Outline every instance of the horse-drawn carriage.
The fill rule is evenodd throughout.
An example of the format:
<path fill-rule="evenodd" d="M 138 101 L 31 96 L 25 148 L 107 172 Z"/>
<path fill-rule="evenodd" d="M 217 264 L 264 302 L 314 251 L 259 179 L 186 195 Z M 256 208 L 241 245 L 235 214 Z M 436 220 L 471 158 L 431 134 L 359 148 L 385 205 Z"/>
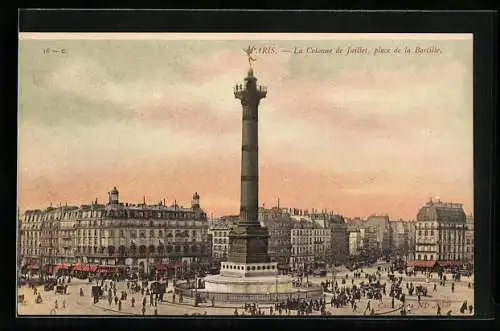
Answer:
<path fill-rule="evenodd" d="M 159 294 L 157 295 L 164 293 L 162 294 L 166 293 L 166 283 L 154 282 L 151 285 L 151 293 L 154 294 Z"/>
<path fill-rule="evenodd" d="M 101 298 L 103 296 L 103 292 L 104 292 L 102 288 L 100 287 L 102 286 L 92 286 L 92 296 L 94 297 Z"/>
<path fill-rule="evenodd" d="M 419 285 L 415 287 L 416 296 L 417 295 L 427 296 L 427 288 L 421 285 Z"/>
<path fill-rule="evenodd" d="M 54 290 L 54 288 L 57 284 L 57 280 L 55 279 L 50 279 L 44 283 L 44 291 L 50 291 Z"/>
<path fill-rule="evenodd" d="M 67 285 L 57 285 L 55 290 L 57 294 L 66 294 Z"/>
<path fill-rule="evenodd" d="M 130 284 L 129 286 L 130 290 L 134 293 L 137 293 L 141 291 L 141 286 L 135 281 L 133 281 L 128 284 Z"/>

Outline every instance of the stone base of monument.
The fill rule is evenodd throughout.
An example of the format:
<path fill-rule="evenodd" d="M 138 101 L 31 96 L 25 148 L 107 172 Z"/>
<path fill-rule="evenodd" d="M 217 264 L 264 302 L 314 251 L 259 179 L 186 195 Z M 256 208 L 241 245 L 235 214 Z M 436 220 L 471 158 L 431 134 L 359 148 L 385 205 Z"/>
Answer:
<path fill-rule="evenodd" d="M 204 278 L 205 288 L 198 290 L 200 296 L 210 301 L 212 298 L 217 301 L 237 303 L 250 302 L 270 303 L 284 300 L 291 298 L 316 299 L 324 296 L 320 287 L 312 287 L 308 289 L 303 288 L 299 289 L 292 286 L 292 277 L 284 275 L 278 275 L 277 268 L 277 263 L 273 262 L 269 263 L 245 263 L 223 262 L 221 265 L 221 273 L 218 275 L 209 275 Z"/>
<path fill-rule="evenodd" d="M 291 278 L 288 276 L 276 276 L 272 277 L 268 276 L 261 276 L 238 278 L 230 277 L 219 275 L 210 275 L 205 277 L 205 289 L 201 290 L 205 292 L 243 294 L 264 294 L 285 293 L 289 293 L 293 292 Z"/>
<path fill-rule="evenodd" d="M 292 279 L 288 276 L 278 275 L 277 262 L 259 263 L 247 263 L 221 262 L 221 270 L 219 275 L 210 275 L 205 277 L 205 292 L 225 293 L 254 294 L 262 294 L 292 292 Z"/>

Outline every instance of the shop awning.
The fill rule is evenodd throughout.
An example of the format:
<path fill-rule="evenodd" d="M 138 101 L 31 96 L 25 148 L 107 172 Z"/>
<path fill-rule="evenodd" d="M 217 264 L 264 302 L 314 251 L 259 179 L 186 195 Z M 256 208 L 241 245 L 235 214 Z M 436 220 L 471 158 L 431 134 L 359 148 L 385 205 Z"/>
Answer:
<path fill-rule="evenodd" d="M 65 270 L 69 269 L 70 266 L 67 264 L 56 264 L 55 269 L 61 270 Z"/>
<path fill-rule="evenodd" d="M 76 271 L 92 272 L 96 272 L 98 268 L 97 266 L 93 265 L 83 265 L 77 264 L 73 266 L 73 270 Z"/>
<path fill-rule="evenodd" d="M 99 266 L 96 271 L 99 273 L 112 273 L 116 272 L 117 267 L 113 266 Z"/>
<path fill-rule="evenodd" d="M 445 267 L 458 267 L 463 265 L 465 263 L 461 261 L 456 261 L 450 260 L 448 261 L 439 261 L 437 262 L 440 266 Z"/>
<path fill-rule="evenodd" d="M 407 262 L 407 267 L 414 267 L 429 268 L 433 268 L 436 263 L 436 261 L 409 261 L 411 262 Z"/>
<path fill-rule="evenodd" d="M 39 264 L 29 264 L 25 266 L 26 269 L 33 270 L 37 270 L 41 267 L 40 266 Z"/>

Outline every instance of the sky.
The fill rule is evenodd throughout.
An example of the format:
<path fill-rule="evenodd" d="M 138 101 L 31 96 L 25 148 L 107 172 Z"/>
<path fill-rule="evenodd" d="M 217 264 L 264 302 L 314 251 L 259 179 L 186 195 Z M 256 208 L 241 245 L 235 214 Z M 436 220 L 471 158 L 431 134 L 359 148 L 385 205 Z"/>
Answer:
<path fill-rule="evenodd" d="M 275 206 L 279 197 L 281 207 L 328 209 L 349 217 L 365 217 L 371 214 L 387 214 L 393 219 L 415 219 L 418 211 L 430 198 L 438 196 L 444 201 L 463 203 L 466 213 L 473 213 L 473 164 L 472 35 L 462 35 L 354 35 L 181 35 L 56 35 L 21 36 L 19 51 L 19 92 L 18 199 L 21 210 L 47 207 L 50 203 L 74 205 L 107 201 L 107 193 L 116 185 L 122 201 L 132 203 L 165 201 L 188 206 L 194 191 L 199 193 L 202 208 L 213 217 L 239 213 L 241 144 L 241 104 L 233 96 L 233 85 L 242 83 L 248 69 L 247 57 L 242 49 L 251 45 L 256 47 L 254 69 L 259 84 L 267 86 L 269 94 L 260 102 L 259 121 L 260 204 L 269 207 Z M 366 47 L 368 54 L 313 54 L 305 52 L 308 47 L 326 49 Z M 423 48 L 438 47 L 441 53 L 414 53 L 416 46 Z M 262 54 L 263 47 L 275 47 L 277 54 Z M 371 50 L 380 47 L 392 52 L 374 55 Z M 395 47 L 411 49 L 411 53 L 392 53 Z M 293 54 L 296 48 L 305 50 L 303 54 Z M 66 51 L 44 53 L 45 49 Z"/>

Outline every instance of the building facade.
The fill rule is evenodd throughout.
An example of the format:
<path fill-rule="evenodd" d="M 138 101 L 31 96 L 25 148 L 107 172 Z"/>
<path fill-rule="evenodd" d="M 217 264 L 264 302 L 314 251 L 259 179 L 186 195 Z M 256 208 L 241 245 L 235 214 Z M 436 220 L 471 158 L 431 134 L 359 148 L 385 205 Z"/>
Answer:
<path fill-rule="evenodd" d="M 291 239 L 292 250 L 291 252 L 290 265 L 291 269 L 299 272 L 309 270 L 312 266 L 314 262 L 314 252 L 313 229 L 318 226 L 306 219 L 292 220 Z"/>
<path fill-rule="evenodd" d="M 377 238 L 377 228 L 374 226 L 365 226 L 361 228 L 360 229 L 361 245 L 361 249 L 366 252 L 370 254 L 375 254 L 379 252 L 379 244 Z"/>
<path fill-rule="evenodd" d="M 78 207 L 50 207 L 43 211 L 26 211 L 25 216 L 25 226 L 31 230 L 32 223 L 40 223 L 39 251 L 33 250 L 36 242 L 24 232 L 20 242 L 26 244 L 21 249 L 39 258 L 42 264 L 73 263 L 108 265 L 122 265 L 135 267 L 146 272 L 152 264 L 177 262 L 187 267 L 193 264 L 209 263 L 211 256 L 211 244 L 208 240 L 208 224 L 205 212 L 200 208 L 199 201 L 200 197 L 196 192 L 193 197 L 190 208 L 175 205 L 167 206 L 161 202 L 155 205 L 120 203 L 118 190 L 114 188 L 109 194 L 109 202 L 105 205 L 96 202 Z"/>
<path fill-rule="evenodd" d="M 228 253 L 229 245 L 229 234 L 235 224 L 234 222 L 222 221 L 218 221 L 209 230 L 212 236 L 212 254 L 213 262 L 217 262 L 226 261 Z"/>
<path fill-rule="evenodd" d="M 414 261 L 416 257 L 415 251 L 416 247 L 417 222 L 414 220 L 410 220 L 409 222 L 408 233 L 409 251 L 407 261 Z"/>
<path fill-rule="evenodd" d="M 40 264 L 41 260 L 41 229 L 43 214 L 41 210 L 29 210 L 24 213 L 23 218 L 19 220 L 20 230 L 19 235 L 20 249 L 18 258 L 19 258 L 21 266 L 32 264 Z"/>
<path fill-rule="evenodd" d="M 269 236 L 268 245 L 268 252 L 271 262 L 278 262 L 278 269 L 288 269 L 290 265 L 290 259 L 292 250 L 291 237 L 291 232 L 293 224 L 290 215 L 278 207 L 267 209 L 261 207 L 259 210 L 259 220 L 262 226 L 267 228 Z"/>
<path fill-rule="evenodd" d="M 290 268 L 293 270 L 297 270 L 301 271 L 312 270 L 315 262 L 327 262 L 331 246 L 331 228 L 325 227 L 316 220 L 311 220 L 310 217 L 298 217 L 292 220 L 291 239 L 291 247 Z"/>
<path fill-rule="evenodd" d="M 457 203 L 446 203 L 439 201 L 434 201 L 431 199 L 426 205 L 421 208 L 417 215 L 416 230 L 416 246 L 415 251 L 416 257 L 415 261 L 462 261 L 466 259 L 466 217 L 462 205 Z"/>
<path fill-rule="evenodd" d="M 361 231 L 359 230 L 356 230 L 349 232 L 349 255 L 354 256 L 359 255 L 361 251 L 362 246 L 361 235 Z"/>
<path fill-rule="evenodd" d="M 469 262 L 474 263 L 474 250 L 475 252 L 474 243 L 474 218 L 471 214 L 466 217 L 466 245 L 465 260 Z"/>
<path fill-rule="evenodd" d="M 397 221 L 390 221 L 390 230 L 392 234 L 392 244 L 391 253 L 407 260 L 410 253 L 410 228 L 411 224 L 406 221 L 401 220 Z"/>
<path fill-rule="evenodd" d="M 376 228 L 377 238 L 378 247 L 381 254 L 385 255 L 390 254 L 392 243 L 392 232 L 391 232 L 389 216 L 387 215 L 372 215 L 367 218 L 366 223 L 367 226 L 372 226 Z"/>

